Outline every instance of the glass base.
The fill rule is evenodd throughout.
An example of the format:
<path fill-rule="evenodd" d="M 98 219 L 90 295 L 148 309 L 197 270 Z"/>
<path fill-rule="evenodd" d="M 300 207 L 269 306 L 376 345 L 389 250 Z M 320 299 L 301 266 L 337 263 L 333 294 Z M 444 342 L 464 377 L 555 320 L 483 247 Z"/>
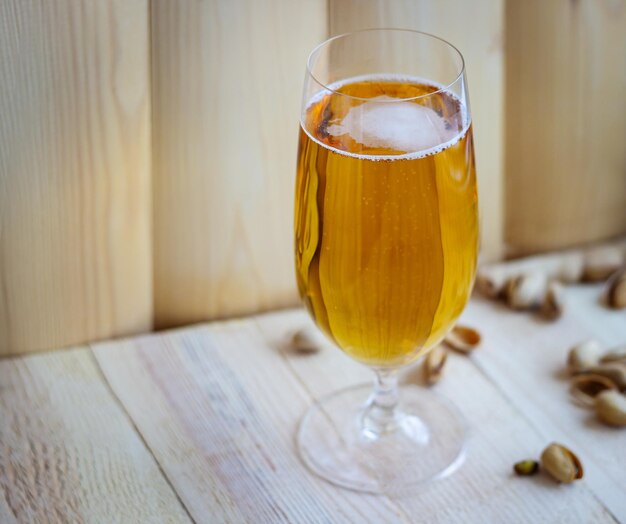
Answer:
<path fill-rule="evenodd" d="M 298 450 L 303 461 L 314 473 L 336 485 L 358 491 L 373 493 L 385 493 L 403 491 L 408 487 L 441 478 L 448 475 L 460 467 L 465 456 L 466 425 L 463 417 L 456 407 L 447 400 L 427 389 L 411 385 L 403 385 L 400 389 L 400 398 L 398 424 L 394 431 L 377 435 L 363 428 L 363 417 L 368 397 L 372 392 L 371 383 L 343 389 L 323 398 L 309 409 L 300 423 L 297 436 Z"/>

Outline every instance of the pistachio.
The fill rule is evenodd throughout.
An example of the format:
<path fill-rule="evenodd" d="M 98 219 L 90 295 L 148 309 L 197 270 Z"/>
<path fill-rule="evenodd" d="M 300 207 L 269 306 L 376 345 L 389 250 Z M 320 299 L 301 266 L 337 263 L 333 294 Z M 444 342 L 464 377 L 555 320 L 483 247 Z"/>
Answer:
<path fill-rule="evenodd" d="M 294 351 L 301 353 L 314 353 L 320 350 L 318 339 L 313 329 L 314 328 L 306 327 L 297 330 L 292 336 L 291 341 L 291 346 Z"/>
<path fill-rule="evenodd" d="M 622 362 L 626 363 L 626 346 L 620 346 L 622 347 L 617 347 L 610 350 L 601 357 L 600 362 L 604 363 L 615 362 Z"/>
<path fill-rule="evenodd" d="M 549 320 L 553 320 L 557 319 L 561 316 L 564 309 L 565 297 L 565 293 L 563 285 L 557 281 L 552 281 L 548 284 L 546 292 L 540 307 L 540 314 L 545 318 Z"/>
<path fill-rule="evenodd" d="M 435 346 L 426 356 L 423 364 L 423 368 L 426 380 L 430 384 L 434 384 L 441 378 L 447 358 L 447 350 L 441 346 Z"/>
<path fill-rule="evenodd" d="M 522 310 L 535 308 L 540 305 L 546 292 L 547 278 L 545 274 L 541 272 L 532 272 L 508 279 L 505 289 L 506 300 L 509 306 L 513 309 Z"/>
<path fill-rule="evenodd" d="M 585 257 L 583 276 L 583 280 L 590 282 L 604 281 L 623 265 L 624 257 L 621 249 L 616 246 L 603 246 L 594 248 L 586 252 Z"/>
<path fill-rule="evenodd" d="M 604 350 L 603 346 L 595 340 L 587 340 L 571 348 L 569 352 L 567 361 L 568 367 L 571 373 L 578 373 L 583 372 L 594 366 L 598 365 L 602 354 Z"/>
<path fill-rule="evenodd" d="M 582 404 L 588 407 L 592 407 L 594 404 L 595 397 L 602 392 L 608 390 L 617 390 L 617 386 L 608 378 L 600 375 L 590 374 L 582 374 L 574 377 L 570 389 L 572 396 Z"/>
<path fill-rule="evenodd" d="M 502 267 L 491 267 L 479 269 L 476 279 L 475 286 L 480 293 L 489 298 L 497 298 L 501 293 L 505 285 L 507 277 L 505 271 Z"/>
<path fill-rule="evenodd" d="M 481 336 L 479 332 L 471 327 L 460 325 L 456 325 L 448 335 L 443 339 L 447 346 L 460 353 L 467 354 L 477 347 L 481 341 Z"/>
<path fill-rule="evenodd" d="M 606 292 L 606 301 L 609 307 L 616 309 L 621 309 L 626 308 L 626 268 L 622 268 L 611 277 L 607 283 Z"/>
<path fill-rule="evenodd" d="M 621 390 L 626 390 L 626 364 L 620 361 L 611 362 L 602 364 L 588 369 L 588 373 L 603 376 L 610 380 Z"/>
<path fill-rule="evenodd" d="M 609 390 L 601 392 L 595 399 L 595 405 L 596 413 L 599 419 L 608 424 L 617 427 L 626 426 L 626 396 L 623 395 L 613 390 Z"/>
<path fill-rule="evenodd" d="M 539 470 L 539 464 L 536 460 L 528 459 L 516 463 L 514 466 L 515 473 L 521 476 L 528 476 L 536 474 Z"/>
<path fill-rule="evenodd" d="M 552 443 L 545 448 L 541 455 L 541 467 L 552 476 L 555 480 L 565 483 L 569 483 L 575 480 L 582 478 L 584 474 L 582 464 L 576 455 L 571 450 L 560 444 L 556 443 Z"/>

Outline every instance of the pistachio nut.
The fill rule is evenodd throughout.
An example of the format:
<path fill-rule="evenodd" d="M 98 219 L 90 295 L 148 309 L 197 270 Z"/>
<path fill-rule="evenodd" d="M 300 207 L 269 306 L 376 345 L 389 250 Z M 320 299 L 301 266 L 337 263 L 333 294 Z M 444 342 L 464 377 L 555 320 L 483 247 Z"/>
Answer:
<path fill-rule="evenodd" d="M 590 368 L 598 365 L 604 349 L 602 345 L 598 341 L 591 339 L 576 345 L 571 348 L 568 354 L 567 364 L 568 368 L 571 373 L 578 373 L 586 371 Z"/>
<path fill-rule="evenodd" d="M 481 336 L 478 331 L 470 327 L 461 325 L 456 325 L 446 336 L 444 339 L 445 344 L 455 351 L 465 354 L 467 354 L 477 347 L 481 341 Z"/>
<path fill-rule="evenodd" d="M 571 450 L 560 444 L 556 443 L 552 443 L 545 448 L 541 455 L 541 467 L 557 481 L 565 483 L 569 483 L 575 480 L 582 478 L 584 474 L 582 464 L 576 455 Z"/>
<path fill-rule="evenodd" d="M 490 267 L 483 267 L 479 269 L 476 279 L 475 285 L 477 290 L 483 295 L 489 298 L 496 298 L 501 294 L 506 283 L 507 277 L 504 268 L 492 266 Z"/>
<path fill-rule="evenodd" d="M 590 368 L 586 371 L 589 373 L 603 376 L 609 379 L 621 390 L 626 390 L 626 363 L 619 361 L 606 363 Z"/>
<path fill-rule="evenodd" d="M 604 354 L 600 360 L 601 363 L 618 362 L 626 362 L 626 345 L 622 346 L 613 348 Z"/>
<path fill-rule="evenodd" d="M 622 268 L 611 277 L 607 283 L 606 292 L 606 301 L 609 307 L 616 309 L 621 309 L 626 308 L 626 268 Z"/>
<path fill-rule="evenodd" d="M 608 390 L 600 393 L 595 399 L 595 408 L 598 418 L 607 424 L 618 427 L 626 426 L 626 396 L 614 390 Z"/>
<path fill-rule="evenodd" d="M 291 342 L 291 348 L 295 351 L 301 353 L 316 353 L 320 348 L 317 336 L 312 327 L 305 327 L 300 329 L 299 329 L 292 335 Z"/>
<path fill-rule="evenodd" d="M 585 253 L 585 257 L 583 275 L 583 280 L 590 282 L 597 282 L 606 280 L 622 266 L 624 260 L 624 256 L 621 249 L 616 246 L 603 246 L 591 249 Z"/>
<path fill-rule="evenodd" d="M 536 460 L 528 459 L 516 463 L 514 466 L 514 470 L 517 475 L 524 476 L 528 476 L 536 474 L 539 470 L 539 464 Z"/>
<path fill-rule="evenodd" d="M 540 307 L 540 313 L 545 319 L 552 320 L 558 319 L 563 313 L 565 301 L 565 291 L 563 285 L 557 281 L 551 281 L 548 285 Z"/>
<path fill-rule="evenodd" d="M 447 360 L 447 352 L 445 348 L 441 346 L 436 346 L 427 354 L 424 360 L 423 367 L 426 381 L 430 384 L 434 384 L 441 378 L 445 364 Z"/>
<path fill-rule="evenodd" d="M 505 295 L 507 303 L 512 309 L 521 310 L 532 309 L 540 305 L 546 292 L 547 278 L 545 274 L 541 272 L 531 272 L 514 277 L 508 280 L 505 287 Z"/>
<path fill-rule="evenodd" d="M 617 390 L 617 386 L 608 378 L 604 376 L 592 374 L 580 374 L 573 378 L 570 390 L 573 397 L 583 405 L 587 407 L 591 407 L 594 405 L 595 397 L 602 392 L 606 390 Z"/>

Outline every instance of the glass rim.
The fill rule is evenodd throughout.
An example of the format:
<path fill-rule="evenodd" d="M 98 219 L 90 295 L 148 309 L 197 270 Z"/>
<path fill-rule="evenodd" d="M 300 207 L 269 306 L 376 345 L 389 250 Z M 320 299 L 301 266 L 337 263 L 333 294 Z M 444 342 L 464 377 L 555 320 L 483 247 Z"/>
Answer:
<path fill-rule="evenodd" d="M 383 28 L 369 28 L 347 32 L 334 36 L 323 41 L 313 48 L 308 57 L 306 67 L 308 76 L 323 89 L 331 93 L 348 98 L 365 101 L 370 100 L 370 98 L 359 97 L 341 92 L 320 81 L 312 72 L 312 62 L 314 57 L 326 46 L 337 40 L 361 33 L 386 31 L 387 32 L 398 32 L 411 33 L 428 37 L 440 41 L 456 52 L 461 62 L 459 71 L 453 81 L 445 85 L 441 84 L 436 91 L 411 97 L 401 98 L 396 98 L 389 100 L 382 100 L 379 102 L 392 103 L 410 101 L 430 97 L 439 93 L 447 91 L 459 81 L 463 76 L 465 72 L 465 60 L 463 55 L 458 48 L 446 40 L 433 34 L 422 31 L 410 29 L 390 27 Z"/>

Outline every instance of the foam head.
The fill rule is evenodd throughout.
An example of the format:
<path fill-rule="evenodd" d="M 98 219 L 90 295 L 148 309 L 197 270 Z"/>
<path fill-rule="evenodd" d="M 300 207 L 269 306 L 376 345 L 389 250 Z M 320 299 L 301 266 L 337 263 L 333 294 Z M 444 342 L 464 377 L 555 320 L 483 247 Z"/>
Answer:
<path fill-rule="evenodd" d="M 413 102 L 406 101 L 402 102 L 387 96 L 379 96 L 351 108 L 341 122 L 332 125 L 327 128 L 327 132 L 334 136 L 349 135 L 357 142 L 367 147 L 391 149 L 400 153 L 410 153 L 426 151 L 445 143 L 454 138 L 455 130 L 446 128 L 446 122 L 433 109 Z"/>

